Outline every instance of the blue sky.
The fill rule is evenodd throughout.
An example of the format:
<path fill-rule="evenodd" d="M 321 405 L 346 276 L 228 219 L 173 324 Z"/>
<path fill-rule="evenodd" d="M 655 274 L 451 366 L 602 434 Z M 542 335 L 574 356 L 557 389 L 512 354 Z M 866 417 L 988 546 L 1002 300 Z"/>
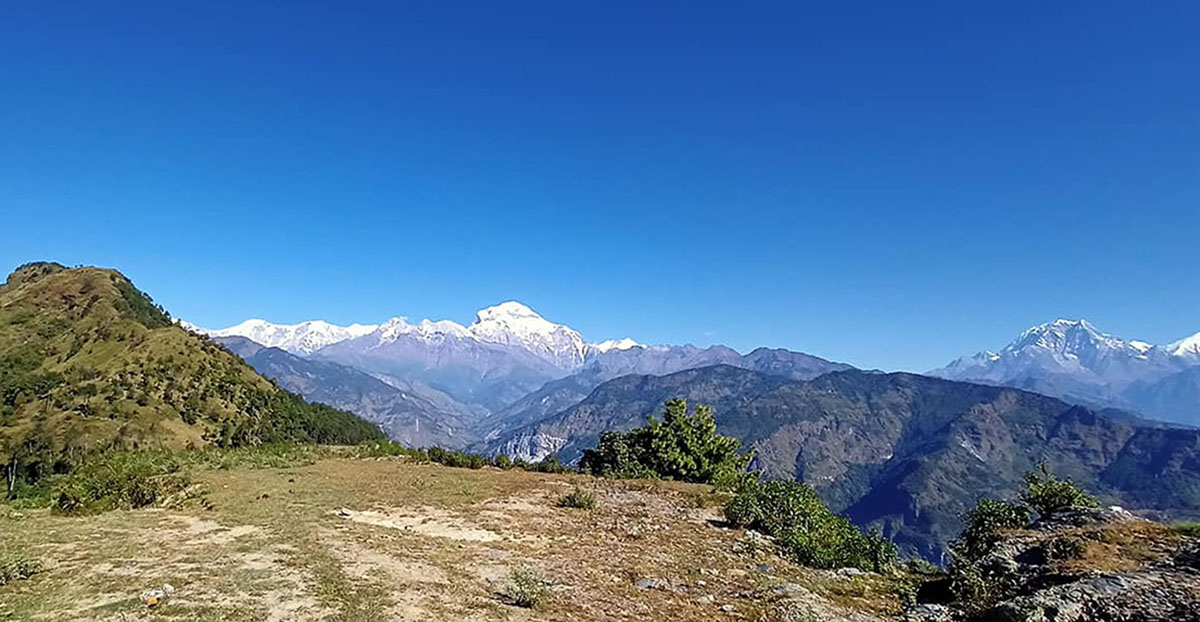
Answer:
<path fill-rule="evenodd" d="M 871 368 L 924 370 L 983 347 L 998 347 L 1031 323 L 1082 315 L 1110 332 L 1161 343 L 1200 331 L 1200 36 L 1200 3 L 815 3 L 593 2 L 180 3 L 9 3 L 0 27 L 0 269 L 39 258 L 120 268 L 179 317 L 217 328 L 254 316 L 276 321 L 379 321 L 396 314 L 470 321 L 476 308 L 515 298 L 597 340 L 628 335 L 653 342 L 789 347 Z"/>

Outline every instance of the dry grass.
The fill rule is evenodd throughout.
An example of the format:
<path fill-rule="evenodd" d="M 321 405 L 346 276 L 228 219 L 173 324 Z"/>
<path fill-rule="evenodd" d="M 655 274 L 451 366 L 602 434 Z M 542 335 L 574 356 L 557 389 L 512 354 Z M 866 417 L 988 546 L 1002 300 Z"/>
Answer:
<path fill-rule="evenodd" d="M 1093 572 L 1129 572 L 1144 568 L 1148 563 L 1160 559 L 1176 548 L 1180 537 L 1168 527 L 1158 523 L 1140 520 L 1106 525 L 1100 528 L 1082 528 L 1062 531 L 1057 537 L 1076 540 L 1083 543 L 1082 554 L 1073 559 L 1066 559 L 1056 562 L 1055 569 L 1070 574 L 1081 574 Z"/>
<path fill-rule="evenodd" d="M 738 553 L 734 545 L 744 534 L 720 526 L 719 511 L 695 500 L 709 498 L 707 488 L 673 483 L 603 481 L 577 475 L 553 475 L 486 469 L 476 471 L 394 460 L 323 459 L 314 464 L 289 468 L 206 470 L 194 476 L 208 491 L 209 509 L 119 511 L 83 518 L 54 516 L 40 509 L 6 518 L 0 510 L 0 531 L 46 564 L 38 576 L 0 588 L 0 619 L 41 620 L 319 620 L 364 622 L 390 620 L 783 620 L 780 584 L 801 586 L 803 610 L 821 612 L 821 619 L 875 620 L 871 612 L 894 612 L 897 603 L 879 579 L 849 579 L 796 567 L 768 552 Z M 536 609 L 511 606 L 502 597 L 513 571 L 531 571 L 554 586 Z M 578 486 L 595 492 L 598 504 L 590 513 L 557 507 L 554 502 Z M 167 582 L 177 589 L 167 606 L 150 612 L 138 601 L 138 593 Z"/>

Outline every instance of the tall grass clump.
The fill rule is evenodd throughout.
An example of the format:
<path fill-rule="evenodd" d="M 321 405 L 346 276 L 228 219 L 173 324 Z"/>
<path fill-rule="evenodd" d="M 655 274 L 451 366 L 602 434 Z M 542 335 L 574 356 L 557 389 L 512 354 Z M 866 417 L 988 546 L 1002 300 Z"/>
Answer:
<path fill-rule="evenodd" d="M 596 504 L 596 496 L 594 492 L 583 489 L 577 488 L 560 499 L 558 505 L 561 507 L 588 510 L 594 509 Z"/>

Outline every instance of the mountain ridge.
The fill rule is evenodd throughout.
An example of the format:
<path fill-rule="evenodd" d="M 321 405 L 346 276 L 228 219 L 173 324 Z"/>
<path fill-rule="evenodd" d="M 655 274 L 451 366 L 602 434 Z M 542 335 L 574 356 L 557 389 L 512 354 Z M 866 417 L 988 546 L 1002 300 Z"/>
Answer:
<path fill-rule="evenodd" d="M 1184 424 L 1200 424 L 1200 391 L 1193 401 L 1184 398 L 1189 370 L 1200 365 L 1200 333 L 1162 346 L 1138 340 L 1126 340 L 1104 332 L 1085 320 L 1060 319 L 1028 328 L 998 352 L 984 351 L 957 359 L 944 367 L 929 371 L 929 375 L 955 380 L 981 382 L 1030 390 L 1080 403 L 1135 410 L 1165 421 Z M 1176 395 L 1169 400 L 1159 393 Z"/>

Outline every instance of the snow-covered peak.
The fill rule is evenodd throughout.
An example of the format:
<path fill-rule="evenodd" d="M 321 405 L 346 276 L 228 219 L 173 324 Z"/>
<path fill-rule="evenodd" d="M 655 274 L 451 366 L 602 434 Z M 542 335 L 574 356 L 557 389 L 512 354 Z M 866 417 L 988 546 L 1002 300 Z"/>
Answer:
<path fill-rule="evenodd" d="M 291 325 L 276 325 L 261 319 L 247 320 L 235 326 L 219 330 L 192 329 L 215 337 L 241 336 L 268 347 L 278 347 L 293 353 L 306 356 L 325 346 L 362 337 L 357 346 L 374 349 L 402 340 L 419 340 L 436 347 L 448 342 L 468 341 L 486 344 L 497 344 L 525 351 L 565 371 L 573 370 L 582 365 L 589 354 L 628 350 L 645 346 L 629 338 L 588 344 L 578 332 L 567 326 L 547 320 L 525 304 L 515 301 L 507 301 L 479 310 L 476 314 L 476 320 L 468 326 L 449 320 L 434 321 L 426 319 L 413 323 L 403 316 L 394 317 L 379 325 L 355 324 L 343 327 L 317 320 Z"/>
<path fill-rule="evenodd" d="M 1137 342 L 1138 346 L 1114 336 L 1102 332 L 1093 325 L 1085 320 L 1058 319 L 1053 322 L 1034 326 L 1024 331 L 1020 336 L 1001 351 L 1001 355 L 1016 354 L 1033 350 L 1039 350 L 1070 358 L 1077 358 L 1081 356 L 1094 357 L 1109 352 L 1123 352 L 1142 357 L 1149 348 L 1143 347 L 1145 342 Z"/>
<path fill-rule="evenodd" d="M 553 363 L 562 369 L 570 369 L 582 364 L 587 350 L 586 343 L 580 334 L 567 326 L 550 322 L 525 305 L 515 301 L 508 301 L 477 311 L 475 322 L 468 327 L 472 336 L 481 341 L 519 347 Z"/>
<path fill-rule="evenodd" d="M 411 335 L 426 340 L 430 340 L 448 337 L 461 339 L 470 337 L 469 331 L 461 325 L 450 320 L 434 321 L 425 319 L 416 324 L 409 323 L 405 317 L 395 317 L 380 325 L 377 331 L 379 343 L 392 343 L 402 335 Z"/>
<path fill-rule="evenodd" d="M 1191 336 L 1169 344 L 1165 347 L 1170 354 L 1178 357 L 1200 359 L 1200 332 Z"/>
<path fill-rule="evenodd" d="M 529 307 L 517 301 L 507 301 L 496 305 L 479 310 L 476 314 L 476 324 L 487 322 L 493 322 L 511 320 L 529 320 L 538 321 L 553 325 L 543 318 Z"/>
<path fill-rule="evenodd" d="M 611 351 L 621 351 L 636 348 L 644 348 L 645 346 L 630 338 L 625 338 L 617 340 L 609 340 L 589 345 L 593 350 L 600 353 L 605 353 Z"/>
<path fill-rule="evenodd" d="M 295 354 L 307 355 L 327 345 L 369 334 L 377 329 L 376 325 L 353 324 L 348 326 L 338 326 L 319 320 L 312 320 L 290 325 L 274 324 L 258 318 L 247 320 L 234 326 L 218 330 L 192 329 L 216 337 L 241 336 L 267 347 L 276 347 Z"/>

